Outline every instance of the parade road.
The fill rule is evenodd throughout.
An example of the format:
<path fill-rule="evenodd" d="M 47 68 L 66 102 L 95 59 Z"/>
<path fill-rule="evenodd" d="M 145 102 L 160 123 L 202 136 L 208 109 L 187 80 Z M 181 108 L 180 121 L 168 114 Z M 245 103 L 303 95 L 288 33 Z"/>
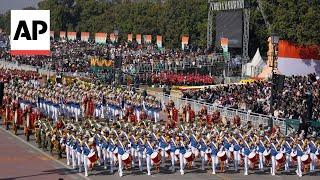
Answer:
<path fill-rule="evenodd" d="M 95 167 L 94 170 L 89 172 L 89 177 L 85 177 L 83 172 L 79 174 L 77 170 L 73 170 L 68 166 L 66 164 L 66 159 L 58 160 L 56 156 L 51 156 L 48 152 L 44 152 L 38 148 L 37 148 L 33 138 L 28 143 L 22 131 L 19 131 L 18 136 L 15 135 L 10 131 L 5 130 L 1 125 L 0 130 L 0 179 L 13 180 L 13 179 L 34 180 L 38 179 L 40 180 L 47 179 L 45 180 L 71 179 L 69 180 L 78 179 L 86 179 L 101 180 L 105 179 L 112 180 L 120 179 L 141 180 L 146 180 L 150 179 L 159 180 L 192 180 L 219 179 L 224 180 L 235 179 L 239 180 L 276 179 L 287 180 L 300 179 L 295 174 L 294 169 L 291 170 L 291 173 L 285 174 L 279 174 L 275 176 L 271 176 L 269 173 L 269 168 L 265 168 L 265 172 L 259 172 L 249 171 L 249 176 L 244 176 L 242 172 L 238 173 L 232 171 L 232 167 L 228 168 L 231 169 L 225 173 L 218 173 L 212 176 L 209 165 L 206 171 L 201 171 L 198 163 L 195 168 L 185 171 L 185 175 L 181 176 L 178 170 L 174 173 L 169 172 L 169 164 L 165 167 L 161 168 L 160 173 L 153 172 L 153 175 L 147 177 L 146 173 L 139 173 L 138 168 L 128 171 L 124 170 L 124 177 L 119 177 L 116 170 L 114 174 L 110 174 L 109 171 L 99 167 Z M 316 172 L 316 173 L 304 175 L 302 179 L 312 180 L 313 179 L 319 179 L 320 172 Z"/>

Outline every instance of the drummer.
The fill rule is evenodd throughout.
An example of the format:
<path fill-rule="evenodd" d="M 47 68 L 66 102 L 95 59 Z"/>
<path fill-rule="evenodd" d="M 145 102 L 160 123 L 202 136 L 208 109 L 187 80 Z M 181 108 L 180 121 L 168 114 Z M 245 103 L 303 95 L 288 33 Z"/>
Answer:
<path fill-rule="evenodd" d="M 147 142 L 145 146 L 146 150 L 146 157 L 147 171 L 147 175 L 150 176 L 151 174 L 151 166 L 152 168 L 151 159 L 151 155 L 154 151 L 154 149 L 155 145 L 150 143 L 151 139 L 151 136 L 148 136 L 148 138 Z"/>
<path fill-rule="evenodd" d="M 185 163 L 184 154 L 186 153 L 187 147 L 186 142 L 184 138 L 184 135 L 183 134 L 179 134 L 179 140 L 178 144 L 179 152 L 179 156 L 180 170 L 180 174 L 183 175 L 184 175 L 184 169 Z"/>
<path fill-rule="evenodd" d="M 257 145 L 257 151 L 259 154 L 259 166 L 258 166 L 260 171 L 264 171 L 264 163 L 263 159 L 264 155 L 263 154 L 266 149 L 263 141 L 264 137 L 264 133 L 262 132 L 260 132 L 259 139 L 259 141 Z"/>
<path fill-rule="evenodd" d="M 300 145 L 298 141 L 296 144 L 295 150 L 296 148 L 297 156 L 297 167 L 296 174 L 300 177 L 302 177 L 302 170 L 301 172 L 302 165 L 301 158 L 304 154 L 304 150 L 303 149 Z"/>
<path fill-rule="evenodd" d="M 215 142 L 217 141 L 215 140 L 216 138 L 214 134 L 211 138 L 210 140 L 209 138 L 209 142 L 208 146 L 210 147 L 211 153 L 211 158 L 212 170 L 212 174 L 216 174 L 216 169 L 218 158 L 217 160 L 218 147 Z"/>
<path fill-rule="evenodd" d="M 143 170 L 144 161 L 143 161 L 145 158 L 145 141 L 143 139 L 143 132 L 140 132 L 140 138 L 138 140 L 137 145 L 138 159 L 138 163 L 140 172 L 144 171 Z"/>
<path fill-rule="evenodd" d="M 311 173 L 315 171 L 316 163 L 316 157 L 315 153 L 317 152 L 317 148 L 315 143 L 314 140 L 314 136 L 312 136 L 310 142 L 309 141 L 308 147 L 310 151 L 310 156 L 311 160 L 310 167 L 310 171 Z"/>
<path fill-rule="evenodd" d="M 122 177 L 123 175 L 123 167 L 122 156 L 125 152 L 125 147 L 123 143 L 125 141 L 123 141 L 120 139 L 119 139 L 117 144 L 118 152 L 118 163 L 119 167 L 118 168 L 119 176 Z"/>
<path fill-rule="evenodd" d="M 242 152 L 244 156 L 244 175 L 247 176 L 248 174 L 248 157 L 251 151 L 250 152 L 250 148 L 248 144 L 245 139 L 242 139 L 243 143 L 242 141 L 240 145 L 242 146 Z"/>
<path fill-rule="evenodd" d="M 175 165 L 176 157 L 175 152 L 178 151 L 179 151 L 177 144 L 179 139 L 178 135 L 176 138 L 174 132 L 171 132 L 171 137 L 172 137 L 169 145 L 170 149 L 171 163 L 171 168 L 170 168 L 172 172 L 175 172 Z"/>
<path fill-rule="evenodd" d="M 290 170 L 290 163 L 291 157 L 290 155 L 292 151 L 292 147 L 290 145 L 289 140 L 290 140 L 289 136 L 287 136 L 285 142 L 283 146 L 283 150 L 285 153 L 286 158 L 285 167 L 285 172 L 289 172 Z"/>
<path fill-rule="evenodd" d="M 114 137 L 114 132 L 111 132 L 110 135 L 110 139 L 108 143 L 108 146 L 107 151 L 109 155 L 108 158 L 109 156 L 110 166 L 110 173 L 113 174 L 114 168 L 114 162 L 116 157 L 115 157 L 114 152 L 117 147 L 116 148 L 116 144 L 113 139 Z"/>
<path fill-rule="evenodd" d="M 241 146 L 240 148 L 239 142 L 234 136 L 236 135 L 236 131 L 234 135 L 232 138 L 233 138 L 232 140 L 233 148 L 234 164 L 235 171 L 238 172 L 238 168 L 240 161 L 240 152 Z"/>
<path fill-rule="evenodd" d="M 201 138 L 201 140 L 199 142 L 200 152 L 201 166 L 201 170 L 204 171 L 205 169 L 204 165 L 206 160 L 207 160 L 206 153 L 206 152 L 208 149 L 208 147 L 206 143 L 205 139 Z"/>
<path fill-rule="evenodd" d="M 159 138 L 159 145 L 161 149 L 161 159 L 162 157 L 161 162 L 162 163 L 161 166 L 164 167 L 165 165 L 166 151 L 169 146 L 168 141 L 167 143 L 167 139 L 171 139 L 170 138 L 166 138 L 162 136 Z"/>
<path fill-rule="evenodd" d="M 273 139 L 271 145 L 270 149 L 271 159 L 271 175 L 273 176 L 275 175 L 276 167 L 276 156 L 278 153 L 275 143 L 277 142 Z"/>
<path fill-rule="evenodd" d="M 88 163 L 89 159 L 88 161 L 88 156 L 92 150 L 91 150 L 89 145 L 88 144 L 89 135 L 87 134 L 85 134 L 84 137 L 82 144 L 82 146 L 83 152 L 82 150 L 83 163 L 85 171 L 85 176 L 88 177 L 88 169 L 89 165 Z"/>

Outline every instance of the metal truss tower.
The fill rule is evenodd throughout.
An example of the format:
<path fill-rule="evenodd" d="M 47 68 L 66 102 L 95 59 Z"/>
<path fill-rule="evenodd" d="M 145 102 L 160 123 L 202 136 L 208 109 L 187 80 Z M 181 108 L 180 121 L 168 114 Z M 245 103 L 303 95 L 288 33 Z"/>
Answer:
<path fill-rule="evenodd" d="M 243 34 L 243 45 L 242 50 L 243 54 L 243 60 L 242 64 L 246 64 L 249 59 L 248 53 L 249 45 L 249 35 L 250 15 L 250 8 L 245 6 L 245 0 L 230 0 L 221 2 L 217 0 L 208 0 L 209 7 L 208 14 L 207 36 L 207 48 L 208 50 L 211 46 L 212 48 L 213 38 L 212 34 L 213 24 L 213 11 L 229 10 L 242 9 L 243 9 L 243 21 L 244 25 Z"/>

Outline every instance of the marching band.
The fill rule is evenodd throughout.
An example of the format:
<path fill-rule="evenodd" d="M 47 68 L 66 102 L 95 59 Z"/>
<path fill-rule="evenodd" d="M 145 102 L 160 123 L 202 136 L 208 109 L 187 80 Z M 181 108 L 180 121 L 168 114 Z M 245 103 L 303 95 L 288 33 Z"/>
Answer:
<path fill-rule="evenodd" d="M 162 103 L 151 96 L 144 97 L 137 93 L 123 89 L 113 89 L 109 87 L 97 86 L 85 86 L 81 84 L 70 86 L 58 86 L 40 87 L 25 83 L 21 85 L 6 84 L 3 115 L 7 129 L 11 123 L 15 132 L 21 127 L 25 126 L 25 133 L 29 141 L 29 136 L 34 133 L 39 147 L 45 150 L 49 148 L 52 154 L 56 151 L 59 158 L 66 156 L 67 164 L 80 172 L 84 171 L 86 177 L 97 166 L 101 166 L 112 174 L 117 169 L 120 177 L 137 166 L 141 172 L 146 171 L 147 175 L 151 175 L 154 169 L 159 173 L 161 168 L 165 167 L 169 162 L 171 171 L 175 172 L 178 168 L 182 176 L 186 169 L 198 168 L 197 164 L 201 163 L 199 169 L 204 170 L 209 166 L 213 174 L 226 172 L 232 169 L 238 173 L 242 168 L 244 175 L 249 175 L 249 170 L 256 171 L 264 171 L 268 166 L 271 175 L 296 169 L 297 176 L 301 177 L 304 173 L 313 172 L 320 167 L 320 140 L 313 136 L 304 139 L 303 132 L 299 135 L 283 135 L 279 128 L 266 129 L 261 124 L 258 129 L 253 127 L 250 121 L 244 125 L 238 116 L 230 121 L 221 116 L 219 112 L 209 113 L 204 107 L 197 113 L 188 104 L 180 109 L 171 101 L 162 108 Z M 164 112 L 167 116 L 166 121 L 160 119 L 160 113 Z"/>

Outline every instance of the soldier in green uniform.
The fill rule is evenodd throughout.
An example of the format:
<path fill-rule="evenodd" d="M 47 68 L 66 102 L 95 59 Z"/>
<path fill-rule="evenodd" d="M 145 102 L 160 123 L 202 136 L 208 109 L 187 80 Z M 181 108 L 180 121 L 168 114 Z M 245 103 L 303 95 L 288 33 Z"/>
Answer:
<path fill-rule="evenodd" d="M 41 129 L 41 133 L 42 145 L 42 149 L 45 151 L 47 151 L 47 140 L 46 131 L 45 127 L 42 127 Z"/>
<path fill-rule="evenodd" d="M 38 122 L 36 122 L 35 125 L 35 131 L 36 143 L 38 144 L 38 148 L 41 148 L 41 130 L 40 126 Z"/>

